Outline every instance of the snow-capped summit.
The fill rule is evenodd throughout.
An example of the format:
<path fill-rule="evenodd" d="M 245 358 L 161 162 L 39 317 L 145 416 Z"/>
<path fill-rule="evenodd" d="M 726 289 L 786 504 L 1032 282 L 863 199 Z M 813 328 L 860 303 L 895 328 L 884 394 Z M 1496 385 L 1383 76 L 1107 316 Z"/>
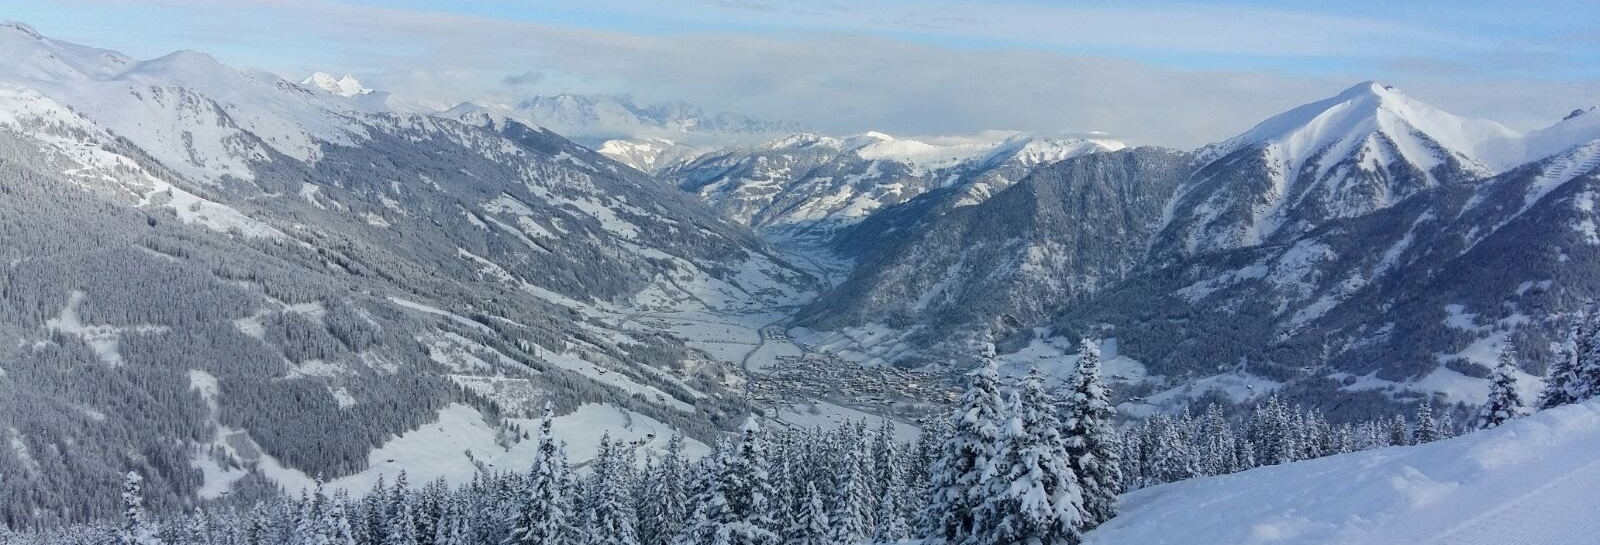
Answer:
<path fill-rule="evenodd" d="M 1506 140 L 1515 138 L 1517 133 L 1496 122 L 1462 117 L 1440 110 L 1406 95 L 1395 87 L 1368 81 L 1353 86 L 1330 98 L 1306 104 L 1265 120 L 1248 131 L 1216 146 L 1211 151 L 1216 158 L 1253 145 L 1269 146 L 1292 175 L 1314 157 L 1325 170 L 1366 146 L 1373 146 L 1385 138 L 1402 157 L 1425 172 L 1452 157 L 1469 167 L 1488 172 L 1498 171 L 1513 165 L 1503 154 L 1493 150 Z"/>
<path fill-rule="evenodd" d="M 315 72 L 301 82 L 301 85 L 316 88 L 334 95 L 347 98 L 372 93 L 372 89 L 367 88 L 350 73 L 336 79 L 333 75 L 323 72 Z"/>
<path fill-rule="evenodd" d="M 1522 135 L 1498 123 L 1454 115 L 1409 97 L 1396 88 L 1369 81 L 1351 87 L 1331 97 L 1294 108 L 1266 120 L 1238 136 L 1200 150 L 1202 166 L 1180 190 L 1165 234 L 1152 245 L 1160 253 L 1192 254 L 1261 244 L 1281 233 L 1293 234 L 1330 219 L 1355 217 L 1383 209 L 1428 188 L 1480 180 L 1521 163 L 1522 149 L 1514 144 Z"/>

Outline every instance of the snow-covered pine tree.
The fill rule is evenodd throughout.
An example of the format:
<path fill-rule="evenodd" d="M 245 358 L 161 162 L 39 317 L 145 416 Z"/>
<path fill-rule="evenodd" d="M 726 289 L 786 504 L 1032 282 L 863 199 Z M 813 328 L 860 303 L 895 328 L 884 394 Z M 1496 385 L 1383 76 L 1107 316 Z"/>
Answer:
<path fill-rule="evenodd" d="M 356 545 L 355 532 L 347 513 L 347 508 L 350 503 L 348 495 L 344 490 L 340 490 L 335 493 L 322 512 L 322 523 L 323 533 L 329 545 Z"/>
<path fill-rule="evenodd" d="M 1232 430 L 1219 408 L 1215 403 L 1209 405 L 1199 424 L 1200 432 L 1197 437 L 1200 443 L 1197 450 L 1200 457 L 1196 467 L 1202 475 L 1215 475 L 1227 473 L 1231 469 L 1234 450 Z"/>
<path fill-rule="evenodd" d="M 711 544 L 716 541 L 718 526 L 711 518 L 714 503 L 721 502 L 717 482 L 734 448 L 726 439 L 716 442 L 712 448 L 712 452 L 695 463 L 691 472 L 692 477 L 688 490 L 693 491 L 690 514 L 683 529 L 673 539 L 673 545 L 690 545 Z"/>
<path fill-rule="evenodd" d="M 402 470 L 397 476 L 385 510 L 384 538 L 383 545 L 420 545 L 418 527 L 408 487 L 406 470 Z"/>
<path fill-rule="evenodd" d="M 764 432 L 753 417 L 747 419 L 741 429 L 741 441 L 728 458 L 715 484 L 716 493 L 709 505 L 707 519 L 715 528 L 713 544 L 718 545 L 770 545 L 779 542 L 769 508 L 772 492 L 767 471 L 767 444 Z"/>
<path fill-rule="evenodd" d="M 670 545 L 672 541 L 682 530 L 689 512 L 689 499 L 687 495 L 687 462 L 683 455 L 684 437 L 675 434 L 669 441 L 665 453 L 655 466 L 647 485 L 647 490 L 639 511 L 640 531 L 640 541 L 642 545 Z"/>
<path fill-rule="evenodd" d="M 466 545 L 471 544 L 470 515 L 467 511 L 463 497 L 467 495 L 469 491 L 459 491 L 455 493 L 446 495 L 442 500 L 438 519 L 435 525 L 435 532 L 431 542 L 435 545 Z"/>
<path fill-rule="evenodd" d="M 881 544 L 892 543 L 911 537 L 909 525 L 906 518 L 904 504 L 906 497 L 905 485 L 899 482 L 895 482 L 885 489 L 879 503 L 874 533 L 872 537 L 872 542 Z"/>
<path fill-rule="evenodd" d="M 1411 444 L 1421 444 L 1439 440 L 1440 436 L 1437 424 L 1434 418 L 1431 402 L 1425 401 L 1418 405 L 1415 417 L 1415 422 L 1411 439 Z"/>
<path fill-rule="evenodd" d="M 871 459 L 872 466 L 870 474 L 873 485 L 871 497 L 880 500 L 884 494 L 896 485 L 903 482 L 903 468 L 905 460 L 899 444 L 895 439 L 895 426 L 892 420 L 885 416 L 874 436 Z M 878 522 L 875 514 L 874 519 L 875 526 Z"/>
<path fill-rule="evenodd" d="M 550 431 L 554 416 L 552 406 L 547 402 L 537 435 L 533 463 L 510 522 L 510 531 L 505 543 L 524 545 L 568 545 L 574 537 L 569 530 L 568 493 L 565 471 L 564 454 Z"/>
<path fill-rule="evenodd" d="M 1600 312 L 1590 311 L 1586 316 L 1581 325 L 1575 332 L 1572 344 L 1574 353 L 1572 379 L 1568 387 L 1569 396 L 1573 402 L 1579 402 L 1600 396 Z"/>
<path fill-rule="evenodd" d="M 1524 405 L 1517 387 L 1515 352 L 1513 345 L 1508 341 L 1502 347 L 1498 362 L 1491 377 L 1489 396 L 1477 415 L 1474 425 L 1475 429 L 1490 429 L 1521 416 Z"/>
<path fill-rule="evenodd" d="M 1557 354 L 1547 369 L 1543 389 L 1536 405 L 1539 410 L 1547 409 L 1572 403 L 1577 401 L 1572 394 L 1572 387 L 1576 381 L 1577 365 L 1578 356 L 1573 343 L 1569 341 Z M 1573 337 L 1576 337 L 1581 327 L 1574 329 Z"/>
<path fill-rule="evenodd" d="M 157 545 L 163 542 L 156 536 L 156 528 L 147 518 L 144 506 L 144 498 L 142 490 L 143 477 L 136 472 L 131 471 L 125 475 L 121 496 L 123 509 L 122 524 L 117 534 L 118 544 L 123 545 Z"/>
<path fill-rule="evenodd" d="M 1402 446 L 1411 444 L 1411 431 L 1410 427 L 1403 415 L 1394 415 L 1388 426 L 1388 444 L 1394 446 Z"/>
<path fill-rule="evenodd" d="M 838 443 L 841 458 L 836 470 L 832 512 L 830 516 L 832 526 L 830 535 L 833 542 L 841 545 L 860 543 L 870 536 L 872 529 L 870 522 L 870 486 L 865 474 L 859 446 L 851 441 L 848 435 Z"/>
<path fill-rule="evenodd" d="M 388 489 L 384 475 L 380 474 L 373 487 L 362 500 L 362 514 L 364 519 L 359 521 L 359 542 L 363 545 L 382 545 L 386 533 L 385 528 L 386 518 L 385 514 L 388 503 Z"/>
<path fill-rule="evenodd" d="M 608 432 L 602 436 L 597 455 L 589 464 L 593 471 L 586 489 L 588 493 L 584 511 L 585 519 L 583 542 L 592 545 L 639 545 L 636 530 L 636 517 L 628 495 L 629 484 L 627 470 L 633 462 L 625 454 L 625 448 L 612 442 Z"/>
<path fill-rule="evenodd" d="M 1083 491 L 1083 505 L 1087 516 L 1083 528 L 1092 528 L 1117 515 L 1117 500 L 1124 488 L 1120 456 L 1122 450 L 1114 424 L 1109 394 L 1102 383 L 1099 343 L 1085 338 L 1080 344 L 1078 368 L 1061 390 L 1056 392 L 1057 416 L 1063 426 L 1063 433 L 1073 470 Z"/>
<path fill-rule="evenodd" d="M 789 545 L 833 545 L 830 535 L 832 526 L 828 516 L 828 511 L 823 502 L 822 497 L 813 482 L 807 481 L 804 496 L 804 507 L 796 517 L 795 525 L 786 530 L 784 544 Z"/>
<path fill-rule="evenodd" d="M 266 545 L 272 543 L 271 513 L 265 504 L 257 503 L 249 513 L 247 522 L 248 526 L 244 533 L 244 545 Z"/>
<path fill-rule="evenodd" d="M 1156 434 L 1155 448 L 1150 457 L 1150 470 L 1156 483 L 1167 483 L 1181 481 L 1197 475 L 1195 455 L 1184 432 L 1181 420 L 1175 419 L 1160 419 Z"/>
<path fill-rule="evenodd" d="M 1066 443 L 1059 433 L 1063 426 L 1055 415 L 1056 407 L 1043 386 L 1044 376 L 1035 367 L 1021 382 L 1011 397 L 1009 416 L 1002 427 L 1001 447 L 995 461 L 995 474 L 986 493 L 986 503 L 980 508 L 979 517 L 990 533 L 977 536 L 980 543 L 1020 543 L 1069 544 L 1081 541 L 1081 530 L 1088 517 L 1083 505 L 1082 491 L 1071 465 Z"/>
<path fill-rule="evenodd" d="M 988 529 L 981 526 L 977 516 L 983 504 L 1001 439 L 1000 427 L 1005 418 L 1005 403 L 1001 397 L 998 370 L 992 342 L 987 342 L 980 348 L 981 366 L 968 374 L 969 386 L 952 413 L 946 437 L 938 460 L 930 471 L 926 497 L 928 502 L 923 512 L 922 523 L 924 536 L 936 543 L 969 543 L 978 536 L 988 534 Z"/>

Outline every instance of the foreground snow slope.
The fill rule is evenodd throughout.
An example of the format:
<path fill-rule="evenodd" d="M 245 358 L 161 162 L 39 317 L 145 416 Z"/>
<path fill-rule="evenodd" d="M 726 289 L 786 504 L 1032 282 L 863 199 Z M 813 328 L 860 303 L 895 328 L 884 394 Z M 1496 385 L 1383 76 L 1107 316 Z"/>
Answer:
<path fill-rule="evenodd" d="M 1600 521 L 1592 501 L 1600 495 L 1600 400 L 1584 404 L 1545 411 L 1493 430 L 1414 447 L 1394 447 L 1258 469 L 1232 475 L 1193 480 L 1136 491 L 1123 497 L 1123 514 L 1088 536 L 1087 543 L 1098 545 L 1183 543 L 1187 545 L 1298 544 L 1442 544 L 1459 545 L 1600 544 Z"/>

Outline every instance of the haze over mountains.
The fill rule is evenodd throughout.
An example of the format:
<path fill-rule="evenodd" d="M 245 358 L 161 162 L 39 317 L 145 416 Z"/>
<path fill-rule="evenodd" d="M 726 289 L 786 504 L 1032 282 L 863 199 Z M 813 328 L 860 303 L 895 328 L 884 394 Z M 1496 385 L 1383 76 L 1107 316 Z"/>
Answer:
<path fill-rule="evenodd" d="M 508 105 L 465 103 L 442 112 L 325 72 L 296 83 L 186 50 L 150 60 L 50 39 L 19 23 L 0 28 L 0 263 L 0 432 L 11 446 L 0 453 L 0 521 L 73 522 L 115 514 L 114 490 L 130 463 L 145 475 L 155 508 L 190 507 L 197 499 L 303 489 L 320 477 L 336 488 L 359 491 L 402 468 L 457 484 L 528 455 L 526 433 L 544 402 L 553 401 L 569 429 L 603 429 L 653 450 L 677 430 L 700 452 L 752 413 L 795 428 L 871 416 L 908 429 L 946 398 L 948 377 L 972 367 L 978 342 L 994 337 L 1011 372 L 1036 364 L 1057 377 L 1073 371 L 1080 337 L 1102 338 L 1119 412 L 1135 417 L 1207 400 L 1249 405 L 1274 392 L 1343 419 L 1381 415 L 1422 400 L 1478 405 L 1488 392 L 1488 368 L 1503 341 L 1514 340 L 1531 390 L 1586 302 L 1599 296 L 1600 115 L 1588 108 L 1529 133 L 1448 113 L 1373 81 L 1267 119 L 1240 135 L 1194 150 L 1126 146 L 1118 141 L 1004 133 L 961 139 L 809 134 L 798 125 L 612 96 L 559 94 Z M 801 364 L 827 370 L 815 377 L 783 375 Z"/>

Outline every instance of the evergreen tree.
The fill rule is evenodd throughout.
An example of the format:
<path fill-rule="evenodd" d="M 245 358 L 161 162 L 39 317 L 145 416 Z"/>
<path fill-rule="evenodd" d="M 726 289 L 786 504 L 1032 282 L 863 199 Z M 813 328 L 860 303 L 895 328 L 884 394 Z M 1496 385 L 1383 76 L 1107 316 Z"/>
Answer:
<path fill-rule="evenodd" d="M 864 474 L 859 447 L 847 436 L 837 444 L 841 457 L 838 464 L 832 504 L 834 508 L 830 517 L 832 524 L 831 538 L 834 543 L 843 544 L 859 543 L 869 536 L 871 530 L 869 508 L 869 487 Z"/>
<path fill-rule="evenodd" d="M 828 512 L 814 483 L 808 481 L 806 485 L 804 507 L 796 518 L 795 525 L 786 531 L 785 545 L 831 545 L 836 542 L 831 541 L 831 524 L 828 516 Z"/>
<path fill-rule="evenodd" d="M 551 431 L 554 414 L 551 405 L 547 403 L 537 436 L 532 470 L 524 483 L 510 522 L 510 532 L 505 542 L 509 544 L 532 545 L 565 545 L 571 542 L 572 534 L 569 530 L 567 485 L 565 473 L 564 454 L 556 443 Z"/>
<path fill-rule="evenodd" d="M 156 528 L 149 521 L 145 512 L 142 486 L 143 478 L 138 473 L 130 471 L 125 477 L 122 490 L 123 521 L 117 536 L 118 543 L 122 545 L 157 545 L 163 542 L 156 536 Z"/>
<path fill-rule="evenodd" d="M 1600 312 L 1587 312 L 1580 326 L 1575 330 L 1572 342 L 1573 350 L 1573 369 L 1570 382 L 1567 386 L 1571 402 L 1579 402 L 1600 396 Z"/>
<path fill-rule="evenodd" d="M 975 543 L 979 536 L 988 534 L 988 529 L 981 526 L 978 516 L 986 496 L 1001 438 L 1000 427 L 1005 418 L 1005 408 L 1000 392 L 1000 384 L 993 343 L 984 343 L 981 352 L 982 364 L 968 375 L 969 385 L 950 418 L 949 430 L 938 460 L 931 470 L 927 487 L 927 503 L 923 516 L 923 534 L 933 541 L 954 544 Z"/>
<path fill-rule="evenodd" d="M 1002 445 L 995 461 L 996 474 L 991 481 L 980 515 L 991 533 L 979 537 L 981 543 L 1030 543 L 1053 544 L 1076 543 L 1081 540 L 1081 530 L 1087 517 L 1078 480 L 1072 469 L 1066 443 L 1059 433 L 1063 425 L 1056 419 L 1054 403 L 1043 387 L 1043 375 L 1034 368 L 1012 395 L 1010 415 L 1002 429 Z"/>
<path fill-rule="evenodd" d="M 1475 429 L 1491 429 L 1520 416 L 1524 405 L 1517 387 L 1516 365 L 1513 345 L 1509 341 L 1502 346 L 1498 362 L 1491 379 L 1489 396 L 1484 405 L 1480 408 L 1474 425 Z"/>
<path fill-rule="evenodd" d="M 1395 415 L 1388 426 L 1388 444 L 1394 446 L 1402 446 L 1411 444 L 1411 430 L 1409 425 L 1403 416 L 1399 415 Z"/>
<path fill-rule="evenodd" d="M 1577 366 L 1577 353 L 1570 341 L 1556 356 L 1547 369 L 1544 388 L 1541 393 L 1536 407 L 1541 410 L 1569 404 L 1578 401 L 1573 397 L 1571 389 L 1576 380 Z"/>
<path fill-rule="evenodd" d="M 698 501 L 693 523 L 675 543 L 686 545 L 761 545 L 776 544 L 779 540 L 770 510 L 772 490 L 767 469 L 767 444 L 764 433 L 752 416 L 742 426 L 740 443 L 735 447 L 718 448 L 718 460 L 709 467 L 717 472 L 702 499 Z"/>
<path fill-rule="evenodd" d="M 1418 406 L 1416 414 L 1416 420 L 1412 435 L 1412 444 L 1421 444 L 1439 440 L 1440 436 L 1437 424 L 1433 417 L 1431 402 L 1425 401 Z"/>
<path fill-rule="evenodd" d="M 593 545 L 638 545 L 639 541 L 636 532 L 636 517 L 628 496 L 629 484 L 627 471 L 632 461 L 621 446 L 613 443 L 608 433 L 602 436 L 596 458 L 589 464 L 593 471 L 587 488 L 588 496 L 584 511 L 586 517 L 584 537 L 584 542 Z"/>
<path fill-rule="evenodd" d="M 683 456 L 684 437 L 675 434 L 668 442 L 666 453 L 655 467 L 642 500 L 639 514 L 640 524 L 640 540 L 643 545 L 669 545 L 682 530 L 689 512 L 689 499 L 687 495 L 687 462 Z"/>
<path fill-rule="evenodd" d="M 420 545 L 418 526 L 412 504 L 406 478 L 406 473 L 403 469 L 397 476 L 385 510 L 384 538 L 383 545 Z"/>
<path fill-rule="evenodd" d="M 323 511 L 322 528 L 327 542 L 331 545 L 356 545 L 356 534 L 348 515 L 349 498 L 345 491 L 341 490 L 335 493 Z"/>
<path fill-rule="evenodd" d="M 1086 515 L 1084 529 L 1092 528 L 1116 516 L 1118 496 L 1123 492 L 1124 486 L 1120 457 L 1121 450 L 1113 419 L 1113 411 L 1107 390 L 1102 383 L 1099 346 L 1096 341 L 1085 339 L 1080 344 L 1078 368 L 1057 396 L 1057 414 L 1064 427 L 1063 435 L 1072 466 L 1083 492 L 1083 504 Z"/>
<path fill-rule="evenodd" d="M 906 519 L 903 503 L 906 495 L 904 484 L 896 482 L 892 484 L 884 491 L 879 503 L 876 519 L 876 528 L 871 541 L 877 543 L 893 543 L 911 537 L 909 525 Z"/>

